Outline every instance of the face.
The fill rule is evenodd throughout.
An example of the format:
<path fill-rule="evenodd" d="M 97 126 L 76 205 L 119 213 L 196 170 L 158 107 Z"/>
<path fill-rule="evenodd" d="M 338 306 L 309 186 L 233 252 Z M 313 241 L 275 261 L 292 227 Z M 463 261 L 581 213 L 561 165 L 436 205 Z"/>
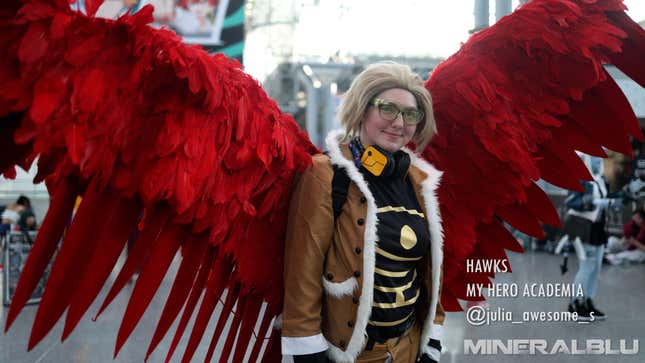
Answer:
<path fill-rule="evenodd" d="M 361 141 L 366 147 L 376 145 L 390 152 L 395 152 L 405 145 L 408 144 L 414 135 L 417 125 L 409 125 L 403 122 L 403 117 L 400 113 L 394 121 L 389 121 L 381 117 L 378 107 L 373 106 L 369 106 L 361 126 L 360 137 Z M 411 109 L 417 109 L 417 103 L 413 93 L 403 89 L 396 88 L 389 89 L 377 95 L 375 98 L 390 102 L 396 105 L 400 110 Z"/>

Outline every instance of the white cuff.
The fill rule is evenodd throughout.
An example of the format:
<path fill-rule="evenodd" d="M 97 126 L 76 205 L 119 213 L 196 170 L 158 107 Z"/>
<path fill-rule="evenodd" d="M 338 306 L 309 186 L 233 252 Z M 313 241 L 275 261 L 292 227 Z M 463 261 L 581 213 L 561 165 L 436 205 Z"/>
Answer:
<path fill-rule="evenodd" d="M 429 341 L 426 341 L 422 349 L 422 353 L 424 353 L 434 360 L 438 362 L 440 361 L 441 352 L 437 349 L 428 345 Z M 443 326 L 438 324 L 433 323 L 431 326 L 429 339 L 433 339 L 437 340 L 441 342 L 443 335 Z"/>
<path fill-rule="evenodd" d="M 328 344 L 322 333 L 313 336 L 301 337 L 282 337 L 281 342 L 282 354 L 287 355 L 299 355 L 316 353 L 328 350 Z"/>
<path fill-rule="evenodd" d="M 427 354 L 428 356 L 437 362 L 441 361 L 440 360 L 440 358 L 441 352 L 438 350 L 436 348 L 427 346 L 427 347 L 424 348 L 423 353 Z"/>
<path fill-rule="evenodd" d="M 441 341 L 443 337 L 443 325 L 435 324 L 433 323 L 430 330 L 430 337 L 431 339 L 435 339 Z"/>

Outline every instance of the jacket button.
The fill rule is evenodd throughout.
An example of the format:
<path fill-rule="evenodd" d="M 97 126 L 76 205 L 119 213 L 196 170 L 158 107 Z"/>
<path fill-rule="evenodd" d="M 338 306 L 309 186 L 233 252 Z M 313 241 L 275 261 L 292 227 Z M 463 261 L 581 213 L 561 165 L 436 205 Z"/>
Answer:
<path fill-rule="evenodd" d="M 328 273 L 327 272 L 326 277 L 328 280 L 333 280 L 334 276 L 332 273 Z"/>
<path fill-rule="evenodd" d="M 354 276 L 357 278 L 361 276 L 361 275 L 360 271 L 354 271 Z"/>
<path fill-rule="evenodd" d="M 354 304 L 358 304 L 359 303 L 359 299 L 356 297 L 354 297 L 353 296 L 352 301 Z"/>
<path fill-rule="evenodd" d="M 344 349 L 345 347 L 345 342 L 341 340 L 339 343 L 339 347 Z"/>
<path fill-rule="evenodd" d="M 352 328 L 354 325 L 355 324 L 351 321 L 348 321 L 347 323 L 348 327 Z"/>
<path fill-rule="evenodd" d="M 357 221 L 357 224 L 360 226 L 364 225 L 365 222 L 363 218 L 359 218 Z"/>
<path fill-rule="evenodd" d="M 364 204 L 365 202 L 366 204 L 366 198 L 367 197 L 363 196 L 360 198 L 360 202 Z"/>
<path fill-rule="evenodd" d="M 362 251 L 363 250 L 359 247 L 356 247 L 355 250 L 356 254 L 360 254 Z"/>

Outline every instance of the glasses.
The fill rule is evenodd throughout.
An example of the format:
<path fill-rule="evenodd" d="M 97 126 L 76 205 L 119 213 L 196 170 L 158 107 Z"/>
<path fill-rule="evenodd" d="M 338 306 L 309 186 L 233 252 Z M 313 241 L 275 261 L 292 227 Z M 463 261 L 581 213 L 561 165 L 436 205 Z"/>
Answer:
<path fill-rule="evenodd" d="M 384 119 L 391 122 L 397 119 L 400 113 L 405 124 L 410 125 L 416 125 L 424 118 L 424 113 L 418 109 L 410 108 L 402 110 L 398 108 L 397 104 L 380 99 L 375 99 L 369 103 L 371 105 L 377 107 L 379 111 L 380 116 Z"/>

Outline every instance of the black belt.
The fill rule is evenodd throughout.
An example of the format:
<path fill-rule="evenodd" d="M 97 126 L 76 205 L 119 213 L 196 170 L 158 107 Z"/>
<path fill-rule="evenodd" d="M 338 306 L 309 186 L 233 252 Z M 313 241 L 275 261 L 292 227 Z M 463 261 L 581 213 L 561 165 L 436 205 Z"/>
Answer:
<path fill-rule="evenodd" d="M 376 343 L 382 344 L 391 339 L 396 337 L 400 337 L 411 328 L 415 321 L 414 314 L 407 321 L 400 325 L 392 328 L 383 329 L 375 326 L 368 325 L 366 330 L 368 335 L 367 343 L 365 349 L 367 351 L 371 351 Z"/>

